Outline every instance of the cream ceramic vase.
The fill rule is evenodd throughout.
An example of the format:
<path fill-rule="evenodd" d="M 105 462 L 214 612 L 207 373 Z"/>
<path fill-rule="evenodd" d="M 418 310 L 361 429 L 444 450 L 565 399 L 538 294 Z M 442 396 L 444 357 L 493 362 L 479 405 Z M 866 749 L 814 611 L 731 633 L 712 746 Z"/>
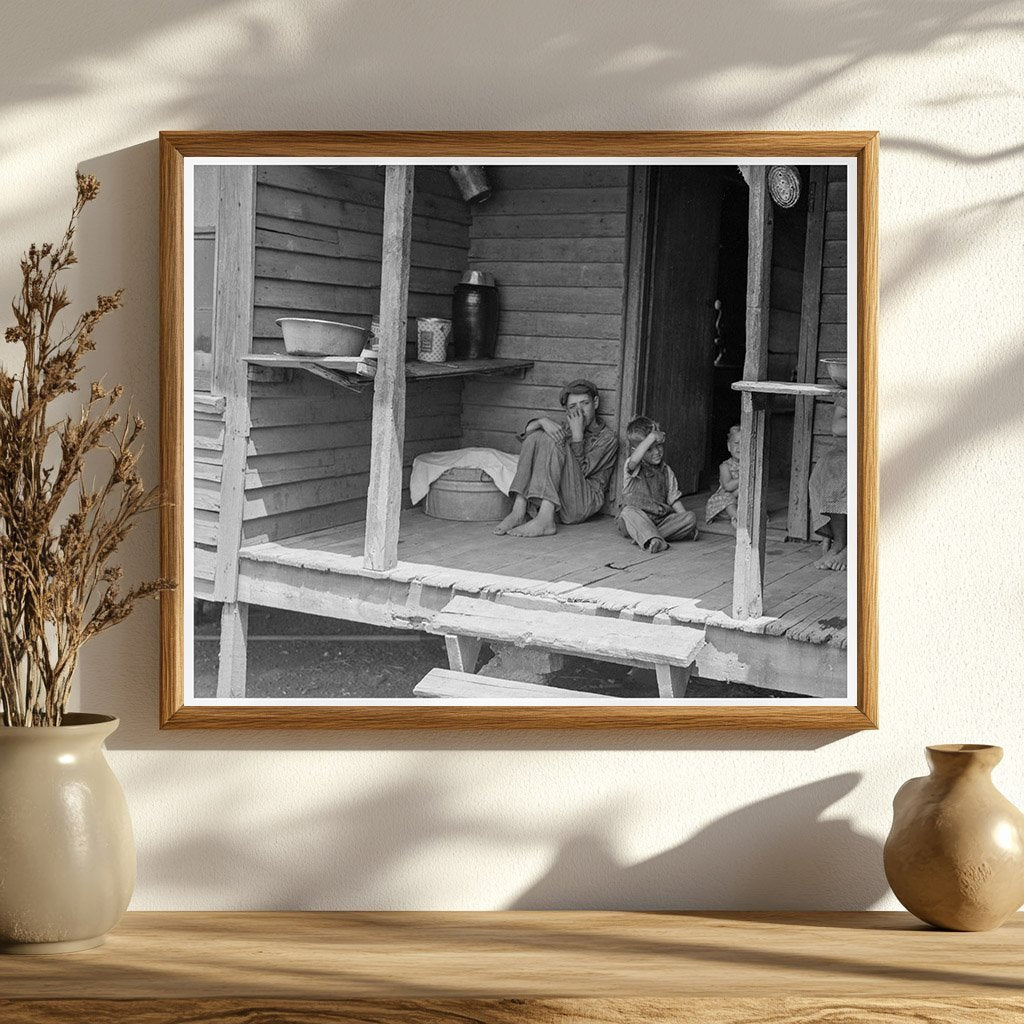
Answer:
<path fill-rule="evenodd" d="M 115 717 L 68 713 L 59 727 L 0 727 L 0 951 L 12 953 L 52 953 L 77 951 L 99 945 L 124 912 L 134 889 L 136 864 L 132 830 L 125 796 L 105 757 L 102 743 L 119 725 Z"/>
<path fill-rule="evenodd" d="M 895 795 L 892 828 L 884 848 L 884 870 L 897 899 L 913 914 L 933 926 L 960 931 L 981 931 L 998 927 L 1024 904 L 1024 816 L 993 785 L 990 772 L 1003 756 L 1001 747 L 982 745 L 939 745 L 926 747 L 932 774 L 907 781 Z"/>

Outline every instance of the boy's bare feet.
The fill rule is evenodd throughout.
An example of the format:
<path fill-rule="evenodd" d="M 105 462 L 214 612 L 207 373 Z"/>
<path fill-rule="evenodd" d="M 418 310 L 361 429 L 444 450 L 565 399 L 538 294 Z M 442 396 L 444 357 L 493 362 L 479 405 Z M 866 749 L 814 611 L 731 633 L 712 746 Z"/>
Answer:
<path fill-rule="evenodd" d="M 513 507 L 509 514 L 493 529 L 493 533 L 497 535 L 504 535 L 526 522 L 527 516 L 527 504 L 526 500 L 517 495 L 514 500 Z"/>
<path fill-rule="evenodd" d="M 647 551 L 654 553 L 660 553 L 668 550 L 669 545 L 662 537 L 653 537 L 645 545 Z"/>
<path fill-rule="evenodd" d="M 494 527 L 493 533 L 497 535 L 503 535 L 507 534 L 517 527 L 523 524 L 526 518 L 525 511 L 521 516 L 513 509 L 498 525 Z"/>
<path fill-rule="evenodd" d="M 552 517 L 538 515 L 537 517 L 507 532 L 511 536 L 527 538 L 554 535 L 558 530 Z"/>

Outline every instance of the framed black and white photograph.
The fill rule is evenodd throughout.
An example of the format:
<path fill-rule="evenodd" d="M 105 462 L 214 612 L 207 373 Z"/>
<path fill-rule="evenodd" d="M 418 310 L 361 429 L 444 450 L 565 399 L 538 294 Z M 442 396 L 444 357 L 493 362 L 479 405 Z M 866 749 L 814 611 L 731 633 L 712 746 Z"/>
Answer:
<path fill-rule="evenodd" d="M 162 724 L 166 727 L 873 728 L 876 723 L 876 608 L 877 464 L 875 438 L 877 135 L 867 133 L 187 133 L 161 135 L 163 567 L 179 587 L 163 595 Z"/>

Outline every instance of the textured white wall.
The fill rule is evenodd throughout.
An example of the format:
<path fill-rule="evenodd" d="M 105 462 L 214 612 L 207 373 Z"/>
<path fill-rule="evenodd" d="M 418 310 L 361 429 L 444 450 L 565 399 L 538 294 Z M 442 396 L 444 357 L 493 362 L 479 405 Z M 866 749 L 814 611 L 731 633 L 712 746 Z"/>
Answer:
<path fill-rule="evenodd" d="M 105 190 L 82 224 L 79 300 L 125 284 L 128 307 L 105 325 L 94 367 L 127 385 L 154 427 L 158 419 L 157 130 L 226 128 L 877 129 L 881 131 L 881 730 L 860 735 L 756 733 L 616 734 L 162 733 L 157 729 L 158 627 L 155 605 L 93 645 L 83 659 L 81 705 L 121 716 L 109 758 L 128 790 L 140 849 L 135 908 L 445 908 L 568 907 L 844 908 L 893 907 L 879 863 L 893 791 L 922 768 L 928 742 L 995 742 L 1008 750 L 996 782 L 1024 806 L 1024 711 L 1020 511 L 1024 506 L 1024 319 L 1021 284 L 1022 194 L 1020 4 L 973 0 L 845 3 L 840 0 L 664 0 L 640 5 L 556 0 L 457 3 L 176 0 L 70 5 L 47 0 L 7 0 L 0 46 L 0 296 L 14 293 L 18 255 L 29 241 L 57 236 L 71 201 L 75 165 L 99 175 Z M 128 566 L 141 575 L 157 572 L 156 521 L 135 536 Z"/>

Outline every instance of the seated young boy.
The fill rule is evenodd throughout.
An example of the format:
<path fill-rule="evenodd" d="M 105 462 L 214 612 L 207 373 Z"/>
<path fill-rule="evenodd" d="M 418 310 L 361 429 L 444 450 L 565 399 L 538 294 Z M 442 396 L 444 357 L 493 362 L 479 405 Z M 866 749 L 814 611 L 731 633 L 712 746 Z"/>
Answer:
<path fill-rule="evenodd" d="M 628 424 L 627 431 L 630 453 L 625 465 L 617 526 L 621 535 L 630 538 L 643 549 L 653 553 L 665 551 L 670 540 L 697 539 L 697 520 L 695 514 L 684 508 L 675 474 L 663 460 L 665 435 L 653 420 L 639 415 Z"/>

